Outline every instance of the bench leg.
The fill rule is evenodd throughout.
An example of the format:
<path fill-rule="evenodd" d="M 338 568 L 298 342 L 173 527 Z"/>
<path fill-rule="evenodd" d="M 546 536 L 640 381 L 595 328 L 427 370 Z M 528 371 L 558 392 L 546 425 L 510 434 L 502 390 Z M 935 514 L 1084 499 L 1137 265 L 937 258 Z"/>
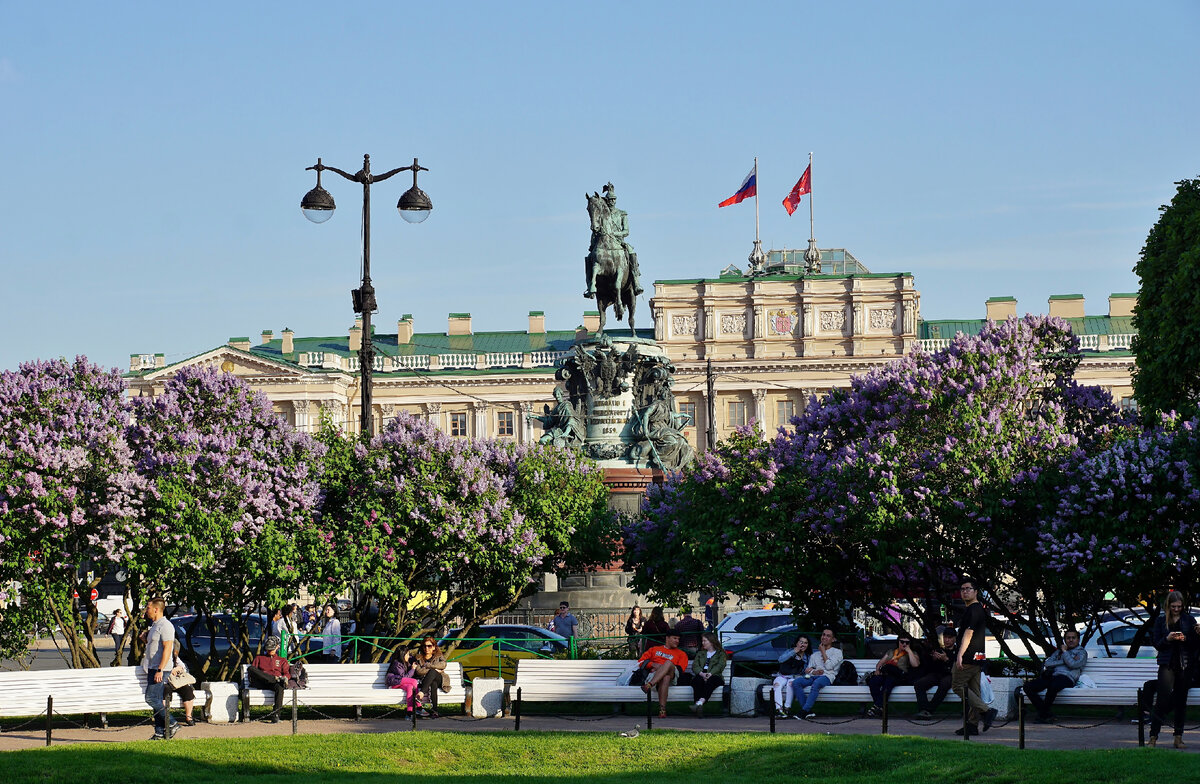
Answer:
<path fill-rule="evenodd" d="M 107 713 L 103 712 L 99 714 L 101 728 L 108 729 L 108 722 Z"/>
<path fill-rule="evenodd" d="M 355 721 L 362 722 L 362 707 L 358 705 L 355 705 L 354 708 Z"/>

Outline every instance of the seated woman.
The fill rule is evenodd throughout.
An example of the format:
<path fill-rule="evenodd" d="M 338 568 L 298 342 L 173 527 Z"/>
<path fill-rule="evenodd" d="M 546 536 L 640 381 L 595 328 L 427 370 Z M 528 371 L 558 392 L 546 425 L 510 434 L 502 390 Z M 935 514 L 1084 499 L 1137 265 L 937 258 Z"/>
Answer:
<path fill-rule="evenodd" d="M 690 710 L 699 718 L 703 716 L 703 706 L 716 689 L 724 685 L 723 673 L 726 663 L 726 655 L 714 633 L 706 632 L 701 635 L 701 647 L 691 663 L 689 672 L 679 678 L 679 684 L 691 684 L 693 691 L 694 703 Z"/>
<path fill-rule="evenodd" d="M 415 698 L 419 687 L 419 683 L 415 676 L 415 669 L 412 654 L 407 651 L 401 651 L 393 660 L 385 677 L 385 685 L 391 689 L 402 689 L 405 694 L 406 713 L 410 714 L 416 709 Z"/>
<path fill-rule="evenodd" d="M 434 637 L 426 635 L 419 650 L 412 659 L 414 673 L 418 683 L 417 700 L 418 704 L 417 715 L 423 718 L 437 718 L 435 691 L 443 686 L 443 677 L 447 662 Z"/>
<path fill-rule="evenodd" d="M 800 635 L 792 649 L 788 649 L 778 658 L 779 669 L 773 681 L 772 686 L 774 698 L 774 705 L 777 716 L 783 717 L 787 715 L 791 708 L 794 694 L 792 683 L 797 676 L 802 676 L 808 667 L 811 651 L 811 641 L 806 635 Z"/>
<path fill-rule="evenodd" d="M 884 703 L 894 686 L 909 684 L 921 665 L 920 655 L 910 635 L 901 632 L 897 640 L 897 647 L 882 657 L 877 664 L 874 673 L 866 678 L 873 700 L 873 704 L 866 714 L 873 717 L 881 715 Z"/>
<path fill-rule="evenodd" d="M 174 646 L 172 650 L 173 663 L 171 672 L 164 679 L 164 703 L 169 713 L 173 693 L 178 693 L 185 711 L 184 723 L 188 726 L 195 726 L 193 712 L 195 697 L 194 689 L 192 684 L 187 684 L 176 687 L 171 683 L 171 679 L 177 676 L 190 674 L 184 662 L 180 659 L 178 646 Z"/>

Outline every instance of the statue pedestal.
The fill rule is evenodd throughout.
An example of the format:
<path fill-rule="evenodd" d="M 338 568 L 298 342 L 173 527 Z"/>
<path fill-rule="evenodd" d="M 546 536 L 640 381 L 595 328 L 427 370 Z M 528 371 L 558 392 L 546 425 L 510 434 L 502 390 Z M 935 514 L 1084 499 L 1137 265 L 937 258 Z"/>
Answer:
<path fill-rule="evenodd" d="M 666 475 L 659 469 L 628 467 L 605 467 L 604 472 L 604 482 L 609 490 L 609 507 L 618 511 L 633 513 L 638 511 L 647 488 L 652 484 L 662 484 Z"/>

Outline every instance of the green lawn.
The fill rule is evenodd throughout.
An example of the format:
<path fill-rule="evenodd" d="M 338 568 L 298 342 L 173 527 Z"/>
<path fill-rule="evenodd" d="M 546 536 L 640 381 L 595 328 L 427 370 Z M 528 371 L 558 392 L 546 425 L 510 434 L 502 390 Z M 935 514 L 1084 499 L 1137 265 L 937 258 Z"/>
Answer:
<path fill-rule="evenodd" d="M 62 782 L 144 782 L 233 784 L 239 781 L 347 784 L 367 779 L 384 784 L 446 780 L 495 784 L 528 784 L 532 782 L 628 782 L 708 784 L 774 784 L 785 781 L 820 781 L 824 784 L 1030 782 L 1121 783 L 1200 781 L 1200 758 L 1174 750 L 1038 751 L 906 737 L 782 735 L 656 731 L 626 740 L 612 733 L 449 733 L 340 734 L 240 739 L 177 740 L 167 743 L 88 744 L 4 753 L 0 758 L 0 779 L 6 784 Z"/>

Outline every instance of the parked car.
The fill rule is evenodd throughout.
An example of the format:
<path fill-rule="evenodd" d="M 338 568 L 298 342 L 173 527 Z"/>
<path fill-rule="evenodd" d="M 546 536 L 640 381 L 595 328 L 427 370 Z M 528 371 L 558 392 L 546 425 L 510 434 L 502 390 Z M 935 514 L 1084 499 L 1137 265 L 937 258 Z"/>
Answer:
<path fill-rule="evenodd" d="M 730 677 L 768 677 L 778 670 L 778 658 L 786 650 L 792 648 L 801 632 L 795 624 L 790 623 L 733 644 L 724 645 L 730 664 Z M 854 635 L 839 636 L 840 647 L 848 658 L 858 658 L 858 653 Z M 819 642 L 820 629 L 804 629 L 802 633 L 807 634 L 814 646 Z M 891 647 L 894 647 L 895 636 L 891 635 Z"/>
<path fill-rule="evenodd" d="M 231 641 L 239 637 L 234 617 L 231 613 L 224 612 L 211 615 L 213 629 L 209 630 L 209 615 L 186 614 L 173 617 L 169 620 L 175 628 L 176 638 L 185 657 L 190 659 L 189 663 L 214 657 L 218 659 L 226 657 L 231 649 Z M 264 614 L 253 613 L 246 616 L 248 639 L 248 647 L 242 654 L 251 657 L 258 652 L 268 621 Z"/>
<path fill-rule="evenodd" d="M 1013 656 L 1020 658 L 1043 658 L 1053 651 L 1054 636 L 1052 627 L 1047 620 L 1038 618 L 1038 624 L 1042 638 L 1050 642 L 1049 648 L 1033 639 L 1027 641 L 1014 627 L 1014 623 L 1006 621 L 1003 617 L 992 615 L 993 629 L 1001 625 L 1003 629 L 1000 639 L 989 633 L 985 639 L 985 655 L 990 659 L 1007 658 L 1001 645 L 1001 638 Z M 1027 618 L 1014 622 L 1027 637 L 1033 635 L 1033 626 Z"/>
<path fill-rule="evenodd" d="M 512 624 L 484 624 L 473 628 L 448 656 L 448 660 L 461 662 L 465 678 L 490 677 L 514 678 L 518 660 L 527 658 L 550 657 L 567 651 L 569 643 L 565 637 L 549 630 L 535 626 Z M 450 631 L 438 644 L 445 650 L 463 630 L 458 628 Z"/>
<path fill-rule="evenodd" d="M 1137 622 L 1132 623 L 1121 620 L 1108 620 L 1100 623 L 1098 627 L 1092 624 L 1081 624 L 1080 632 L 1084 648 L 1090 658 L 1127 658 L 1133 642 L 1142 625 Z M 1142 641 L 1134 658 L 1153 658 L 1158 654 L 1147 634 Z"/>
<path fill-rule="evenodd" d="M 726 615 L 718 624 L 715 631 L 723 646 L 727 646 L 743 642 L 763 633 L 794 623 L 791 610 L 783 609 L 760 609 L 737 611 Z"/>

